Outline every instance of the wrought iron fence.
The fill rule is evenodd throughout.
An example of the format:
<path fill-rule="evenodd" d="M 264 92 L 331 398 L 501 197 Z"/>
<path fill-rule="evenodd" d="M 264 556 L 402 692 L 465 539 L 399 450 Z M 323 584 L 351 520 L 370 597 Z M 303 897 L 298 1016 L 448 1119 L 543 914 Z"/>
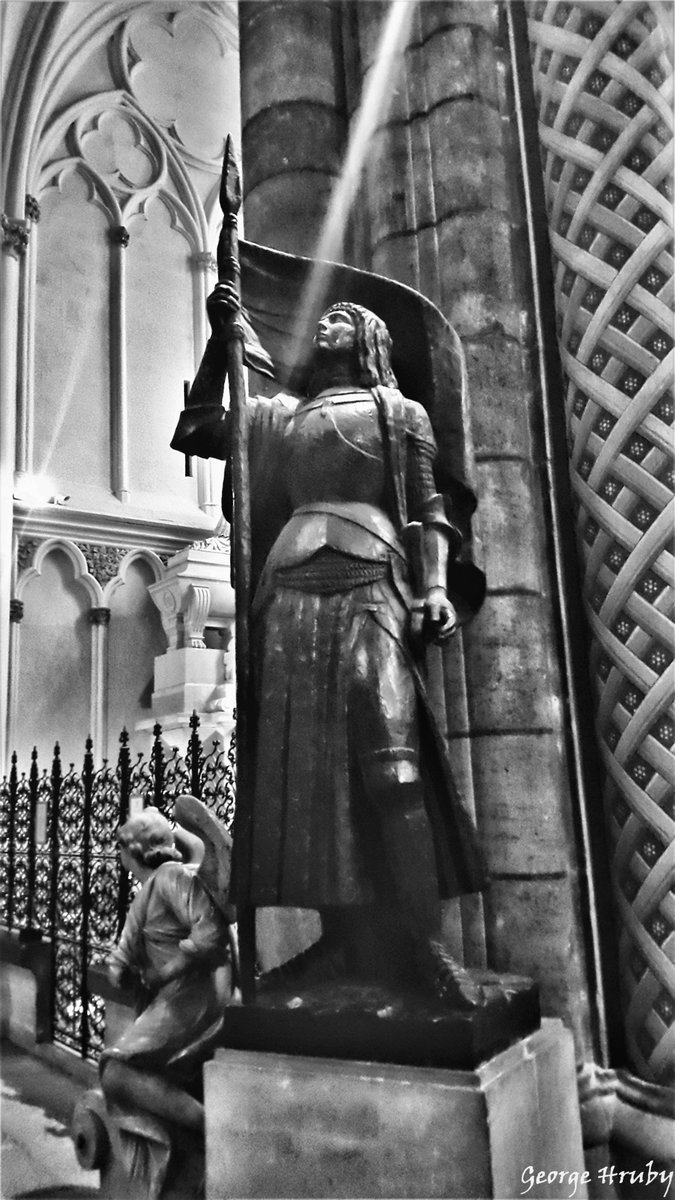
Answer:
<path fill-rule="evenodd" d="M 191 732 L 184 756 L 164 743 L 160 724 L 154 726 L 152 747 L 147 759 L 141 752 L 133 759 L 126 730 L 121 733 L 117 762 L 95 769 L 92 741 L 87 739 L 81 772 L 72 763 L 64 775 L 57 743 L 50 768 L 40 771 L 37 750 L 33 750 L 29 773 L 20 773 L 16 753 L 12 757 L 10 774 L 0 783 L 0 923 L 26 941 L 49 938 L 51 947 L 51 1019 L 53 1040 L 78 1052 L 83 1057 L 97 1057 L 104 1045 L 104 1005 L 101 998 L 90 993 L 87 983 L 88 967 L 104 961 L 123 924 L 130 899 L 130 880 L 119 864 L 116 848 L 116 829 L 129 815 L 131 801 L 139 807 L 153 804 L 170 818 L 175 797 L 187 791 L 201 799 L 231 829 L 234 812 L 236 753 L 234 733 L 227 747 L 214 740 L 208 749 L 202 744 L 197 713 L 190 720 Z"/>

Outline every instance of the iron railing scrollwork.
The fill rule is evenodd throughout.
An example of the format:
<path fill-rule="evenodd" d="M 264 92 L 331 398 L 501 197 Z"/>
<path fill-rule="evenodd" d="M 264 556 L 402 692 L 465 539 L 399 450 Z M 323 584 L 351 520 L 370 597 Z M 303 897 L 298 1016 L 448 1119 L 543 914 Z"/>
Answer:
<path fill-rule="evenodd" d="M 119 866 L 116 844 L 117 829 L 133 810 L 153 804 L 170 819 L 176 796 L 187 791 L 201 799 L 231 829 L 234 813 L 236 761 L 234 734 L 227 749 L 214 740 L 205 746 L 201 741 L 198 716 L 193 713 L 185 756 L 164 741 L 160 724 L 154 726 L 151 753 L 132 760 L 127 730 L 122 731 L 117 761 L 95 768 L 92 741 L 87 739 L 81 772 L 72 763 L 64 775 L 57 743 L 50 769 L 40 772 L 37 749 L 33 751 L 28 774 L 19 772 L 16 753 L 12 756 L 10 774 L 0 784 L 0 923 L 23 939 L 50 938 L 52 969 L 51 1015 L 53 1039 L 86 1057 L 96 1058 L 104 1045 L 104 1005 L 102 999 L 88 991 L 88 967 L 102 963 L 122 928 L 132 894 L 129 876 Z"/>

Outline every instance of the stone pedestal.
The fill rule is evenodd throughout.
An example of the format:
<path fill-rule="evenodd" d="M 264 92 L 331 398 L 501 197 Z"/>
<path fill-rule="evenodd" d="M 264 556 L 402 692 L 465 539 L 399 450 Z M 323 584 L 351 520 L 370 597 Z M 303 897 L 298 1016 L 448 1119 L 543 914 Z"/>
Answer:
<path fill-rule="evenodd" d="M 223 746 L 227 743 L 234 727 L 233 713 L 236 689 L 234 670 L 234 593 L 230 580 L 230 540 L 224 536 L 215 537 L 189 546 L 170 559 L 165 577 L 149 587 L 149 593 L 160 612 L 168 643 L 167 652 L 155 658 L 155 683 L 152 699 L 152 719 L 137 724 L 136 731 L 151 733 L 156 721 L 160 720 L 164 741 L 183 751 L 190 734 L 190 718 L 195 711 L 200 719 L 200 735 L 203 747 L 216 738 Z M 214 639 L 220 637 L 221 645 L 217 648 L 206 644 Z"/>
<path fill-rule="evenodd" d="M 205 1067 L 206 1143 L 206 1200 L 221 1200 L 225 1197 L 467 1197 L 521 1197 L 532 1172 L 576 1171 L 581 1182 L 584 1170 L 572 1037 L 559 1020 L 549 1020 L 540 1029 L 471 1071 L 371 1063 L 253 1051 L 221 1050 Z M 530 1200 L 561 1195 L 559 1183 L 539 1182 L 526 1191 Z M 575 1196 L 587 1197 L 586 1186 L 579 1181 Z"/>

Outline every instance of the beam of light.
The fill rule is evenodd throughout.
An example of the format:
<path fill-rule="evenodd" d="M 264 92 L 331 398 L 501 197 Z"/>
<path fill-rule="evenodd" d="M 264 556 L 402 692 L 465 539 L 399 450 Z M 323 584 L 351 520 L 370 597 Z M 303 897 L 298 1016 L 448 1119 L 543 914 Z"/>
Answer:
<path fill-rule="evenodd" d="M 20 496 L 30 507 L 31 512 L 47 503 L 54 490 L 54 483 L 48 474 L 74 394 L 76 380 L 80 374 L 93 333 L 84 326 L 68 359 L 68 368 L 66 377 L 60 390 L 60 398 L 58 404 L 53 412 L 49 439 L 42 449 L 41 460 L 18 490 Z"/>
<path fill-rule="evenodd" d="M 373 135 L 386 118 L 392 100 L 397 77 L 401 66 L 401 55 L 407 43 L 411 24 L 418 0 L 390 0 L 380 39 L 360 105 L 354 119 L 342 168 L 334 187 L 313 258 L 325 261 L 335 261 L 341 252 L 345 231 Z M 318 260 L 312 269 L 292 335 L 291 358 L 294 368 L 300 360 L 310 336 L 313 317 L 320 308 L 328 280 L 329 270 Z"/>

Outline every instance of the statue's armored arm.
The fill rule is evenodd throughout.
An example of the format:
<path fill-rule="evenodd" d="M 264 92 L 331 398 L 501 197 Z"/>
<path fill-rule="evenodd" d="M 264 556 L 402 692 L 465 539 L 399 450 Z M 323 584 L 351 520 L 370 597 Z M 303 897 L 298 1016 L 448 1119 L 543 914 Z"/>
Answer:
<path fill-rule="evenodd" d="M 455 560 L 461 548 L 462 539 L 459 530 L 447 517 L 445 499 L 441 494 L 436 493 L 427 499 L 422 507 L 420 518 L 423 530 L 424 590 L 437 587 L 446 588 L 448 564 Z"/>
<path fill-rule="evenodd" d="M 406 541 L 409 551 L 413 585 L 418 597 L 414 607 L 411 627 L 414 635 L 420 633 L 426 627 L 433 641 L 443 641 L 454 632 L 457 619 L 455 609 L 448 599 L 447 583 L 449 563 L 453 563 L 461 548 L 462 540 L 461 532 L 448 516 L 448 499 L 436 491 L 433 469 L 433 458 L 435 447 L 432 441 L 418 437 L 411 438 L 409 447 L 407 488 L 409 515 L 413 518 L 407 529 Z"/>
<path fill-rule="evenodd" d="M 227 459 L 230 452 L 230 422 L 222 404 L 227 367 L 227 347 L 232 318 L 237 315 L 244 332 L 244 363 L 265 374 L 272 374 L 270 361 L 261 346 L 239 302 L 235 289 L 228 284 L 219 283 L 207 299 L 207 310 L 212 331 L 171 443 L 171 448 L 185 454 L 206 458 Z"/>

